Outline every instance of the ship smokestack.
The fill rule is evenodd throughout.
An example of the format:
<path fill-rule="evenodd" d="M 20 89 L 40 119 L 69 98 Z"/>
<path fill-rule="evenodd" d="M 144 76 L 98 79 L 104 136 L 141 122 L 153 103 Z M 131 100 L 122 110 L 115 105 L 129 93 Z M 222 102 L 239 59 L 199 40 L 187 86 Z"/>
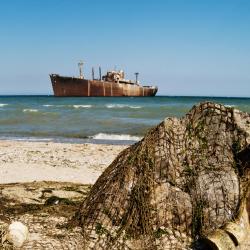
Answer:
<path fill-rule="evenodd" d="M 92 67 L 92 80 L 96 79 L 94 77 L 94 67 Z"/>
<path fill-rule="evenodd" d="M 84 62 L 82 61 L 81 60 L 78 64 L 79 70 L 79 74 L 80 74 L 79 78 L 82 79 L 84 79 L 83 70 L 83 66 Z"/>
<path fill-rule="evenodd" d="M 101 81 L 102 80 L 101 67 L 99 65 L 99 80 Z"/>
<path fill-rule="evenodd" d="M 138 83 L 138 77 L 139 73 L 137 72 L 135 73 L 136 79 L 135 83 L 136 82 L 137 85 Z"/>

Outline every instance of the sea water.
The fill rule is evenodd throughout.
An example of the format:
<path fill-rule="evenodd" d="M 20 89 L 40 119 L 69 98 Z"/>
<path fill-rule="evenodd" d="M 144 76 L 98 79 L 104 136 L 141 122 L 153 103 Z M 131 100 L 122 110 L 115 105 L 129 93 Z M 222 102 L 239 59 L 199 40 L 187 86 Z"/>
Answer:
<path fill-rule="evenodd" d="M 142 138 L 149 129 L 162 121 L 165 117 L 182 117 L 196 104 L 205 101 L 211 101 L 219 103 L 245 111 L 250 113 L 250 98 L 187 97 L 169 97 L 165 96 L 147 97 L 87 97 L 69 98 L 46 96 L 0 96 L 0 139 L 5 139 L 45 141 L 82 142 L 107 143 L 132 143 Z"/>

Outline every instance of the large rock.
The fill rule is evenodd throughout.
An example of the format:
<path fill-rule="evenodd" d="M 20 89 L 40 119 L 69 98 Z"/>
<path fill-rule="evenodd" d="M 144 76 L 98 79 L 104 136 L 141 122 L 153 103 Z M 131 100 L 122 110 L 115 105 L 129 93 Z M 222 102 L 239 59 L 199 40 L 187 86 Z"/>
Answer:
<path fill-rule="evenodd" d="M 227 249 L 231 249 L 229 245 L 237 245 L 237 235 L 230 234 L 230 229 L 224 230 L 232 220 L 238 222 L 243 231 L 248 227 L 248 220 L 242 227 L 240 219 L 244 206 L 249 184 L 250 148 L 250 115 L 222 105 L 206 102 L 192 108 L 190 112 L 182 119 L 168 118 L 147 133 L 144 139 L 122 152 L 111 165 L 107 168 L 94 185 L 89 195 L 72 221 L 81 226 L 83 230 L 85 240 L 84 245 L 85 249 L 188 249 L 192 246 L 198 248 L 207 243 L 216 249 L 222 249 L 221 245 L 229 244 Z M 207 239 L 199 245 L 199 239 Z M 222 232 L 218 232 L 219 227 Z"/>

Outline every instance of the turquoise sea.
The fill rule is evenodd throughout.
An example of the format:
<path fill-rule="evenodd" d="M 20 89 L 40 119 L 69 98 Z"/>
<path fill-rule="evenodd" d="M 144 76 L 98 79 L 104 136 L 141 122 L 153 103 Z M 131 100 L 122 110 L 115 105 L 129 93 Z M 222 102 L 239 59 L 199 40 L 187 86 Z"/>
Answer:
<path fill-rule="evenodd" d="M 231 106 L 250 113 L 250 98 L 230 98 L 196 97 L 170 97 L 166 96 L 146 97 L 113 98 L 101 97 L 67 98 L 48 96 L 0 96 L 0 139 L 33 140 L 50 140 L 68 142 L 120 143 L 132 142 L 140 139 L 146 132 L 150 128 L 161 122 L 164 118 L 173 116 L 180 117 L 190 110 L 194 104 L 204 101 L 211 101 Z"/>

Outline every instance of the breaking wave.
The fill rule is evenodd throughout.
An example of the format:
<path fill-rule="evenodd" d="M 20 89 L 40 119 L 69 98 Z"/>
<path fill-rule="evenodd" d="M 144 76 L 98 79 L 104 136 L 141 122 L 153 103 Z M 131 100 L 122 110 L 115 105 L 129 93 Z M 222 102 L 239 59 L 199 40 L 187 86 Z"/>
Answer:
<path fill-rule="evenodd" d="M 80 108 L 90 108 L 93 106 L 91 105 L 73 105 L 73 107 L 77 109 Z"/>
<path fill-rule="evenodd" d="M 129 105 L 121 104 L 107 104 L 106 107 L 109 108 L 126 108 L 139 109 L 143 107 L 139 106 Z"/>
<path fill-rule="evenodd" d="M 38 112 L 38 110 L 36 109 L 23 109 L 23 112 Z"/>
<path fill-rule="evenodd" d="M 138 141 L 142 139 L 142 137 L 129 135 L 127 134 L 111 134 L 99 133 L 91 137 L 92 139 L 107 140 L 122 140 L 127 141 L 125 140 L 132 141 Z"/>
<path fill-rule="evenodd" d="M 129 106 L 129 108 L 135 109 L 139 109 L 143 107 L 139 106 Z"/>
<path fill-rule="evenodd" d="M 8 105 L 9 104 L 0 103 L 0 107 L 3 107 Z"/>
<path fill-rule="evenodd" d="M 81 108 L 90 108 L 93 106 L 91 105 L 57 105 L 45 104 L 42 106 L 47 107 L 54 107 L 61 108 L 66 107 L 71 108 L 72 107 L 76 109 Z"/>
<path fill-rule="evenodd" d="M 225 105 L 225 107 L 232 108 L 233 108 L 237 105 Z"/>
<path fill-rule="evenodd" d="M 46 107 L 50 107 L 55 106 L 50 104 L 46 104 L 42 106 Z"/>

